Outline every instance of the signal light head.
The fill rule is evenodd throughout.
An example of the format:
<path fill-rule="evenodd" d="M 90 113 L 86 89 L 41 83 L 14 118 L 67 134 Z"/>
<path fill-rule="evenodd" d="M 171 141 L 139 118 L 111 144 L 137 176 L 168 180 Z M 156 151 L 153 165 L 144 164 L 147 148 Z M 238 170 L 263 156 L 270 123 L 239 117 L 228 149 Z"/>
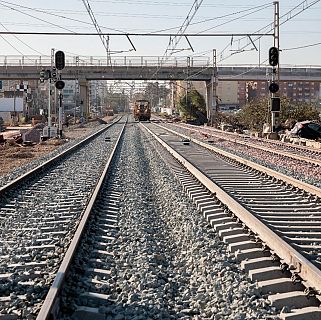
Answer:
<path fill-rule="evenodd" d="M 273 82 L 269 85 L 269 90 L 271 93 L 275 93 L 279 91 L 279 85 L 277 83 Z"/>
<path fill-rule="evenodd" d="M 65 65 L 65 55 L 63 51 L 57 51 L 55 54 L 55 65 L 56 69 L 60 70 L 64 69 Z"/>
<path fill-rule="evenodd" d="M 271 100 L 271 111 L 274 112 L 280 112 L 281 106 L 280 102 L 280 98 L 278 97 L 272 97 Z"/>
<path fill-rule="evenodd" d="M 274 47 L 271 47 L 269 50 L 269 64 L 272 66 L 277 66 L 279 61 L 279 53 L 278 48 Z"/>
<path fill-rule="evenodd" d="M 65 82 L 61 80 L 59 80 L 55 83 L 55 87 L 59 90 L 62 90 L 64 88 L 65 84 Z"/>

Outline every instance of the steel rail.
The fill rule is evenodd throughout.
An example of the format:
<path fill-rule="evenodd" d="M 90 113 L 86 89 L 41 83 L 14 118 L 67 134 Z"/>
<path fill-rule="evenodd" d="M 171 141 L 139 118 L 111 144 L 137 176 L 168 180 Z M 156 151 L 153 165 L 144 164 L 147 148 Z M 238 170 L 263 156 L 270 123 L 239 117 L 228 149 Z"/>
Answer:
<path fill-rule="evenodd" d="M 321 160 L 314 159 L 304 156 L 295 155 L 290 153 L 286 151 L 282 151 L 270 149 L 264 148 L 266 147 L 259 146 L 249 142 L 238 141 L 235 139 L 223 136 L 222 136 L 218 133 L 209 133 L 204 131 L 200 131 L 194 128 L 188 128 L 188 130 L 192 130 L 196 132 L 202 133 L 223 139 L 232 142 L 242 145 L 249 146 L 256 149 L 272 153 L 277 155 L 281 155 L 297 160 L 299 160 L 307 162 L 311 164 L 316 164 L 320 166 L 321 166 Z M 184 128 L 186 127 L 181 127 Z"/>
<path fill-rule="evenodd" d="M 181 155 L 167 144 L 158 136 L 143 124 L 139 124 L 142 126 L 192 174 L 196 178 L 223 203 L 248 227 L 261 238 L 264 243 L 287 264 L 289 265 L 291 270 L 297 272 L 298 274 L 304 281 L 304 286 L 315 288 L 320 294 L 321 290 L 321 271 L 307 259 L 265 225 L 250 212 L 232 197 L 223 190 L 213 181 Z M 236 160 L 241 157 L 235 158 L 225 152 L 218 150 L 218 152 Z M 155 124 L 156 126 L 175 134 L 178 134 L 172 130 L 163 127 L 159 125 Z M 179 136 L 187 138 L 189 137 L 179 134 Z M 244 163 L 250 166 L 250 161 Z M 191 141 L 198 143 L 191 138 Z M 321 298 L 318 294 L 318 298 L 321 299 Z"/>
<path fill-rule="evenodd" d="M 204 142 L 198 140 L 187 135 L 182 134 L 170 129 L 157 124 L 154 125 L 158 126 L 162 128 L 185 139 L 188 139 L 197 144 L 209 150 L 213 151 L 229 158 L 232 160 L 235 160 L 250 167 L 267 174 L 275 177 L 278 179 L 290 184 L 294 186 L 317 196 L 321 198 L 321 189 L 317 187 L 301 181 L 266 167 L 249 160 L 245 159 L 233 154 L 215 147 Z"/>
<path fill-rule="evenodd" d="M 52 158 L 44 162 L 38 166 L 34 168 L 23 174 L 17 178 L 11 181 L 7 184 L 1 187 L 0 188 L 0 195 L 2 195 L 6 192 L 20 184 L 27 179 L 28 179 L 32 176 L 44 170 L 54 163 L 55 161 L 59 160 L 68 155 L 86 143 L 87 143 L 100 134 L 112 126 L 116 123 L 120 121 L 121 117 L 120 117 L 111 123 L 107 126 L 96 132 L 92 134 L 76 144 L 65 150 L 60 153 Z"/>
<path fill-rule="evenodd" d="M 308 151 L 318 153 L 321 155 L 321 149 L 317 149 L 310 146 L 306 146 L 294 144 L 290 142 L 282 142 L 278 140 L 269 140 L 268 142 L 276 145 L 289 147 L 291 148 L 300 149 L 304 151 Z M 211 127 L 204 127 L 203 129 L 207 130 L 210 132 L 218 133 L 219 134 L 223 132 L 224 131 Z M 238 138 L 241 138 L 245 136 L 243 134 L 228 132 L 224 132 L 227 136 L 233 136 L 237 135 Z M 185 126 L 181 124 L 174 124 L 175 126 L 179 126 L 190 129 L 189 128 L 193 127 L 193 125 L 185 124 Z M 252 137 L 251 138 L 257 140 L 255 141 L 260 141 L 264 140 L 264 138 Z M 308 141 L 312 141 L 314 140 L 310 140 Z"/>
<path fill-rule="evenodd" d="M 53 283 L 50 288 L 36 320 L 53 320 L 57 319 L 58 314 L 59 310 L 59 296 L 67 274 L 73 258 L 77 249 L 86 226 L 88 219 L 90 215 L 95 202 L 100 191 L 107 174 L 110 168 L 110 165 L 113 159 L 124 131 L 127 121 L 126 120 L 112 151 L 105 166 L 101 176 L 97 183 L 95 188 L 93 191 L 87 206 L 82 215 L 83 215 L 72 240 L 63 259 Z"/>

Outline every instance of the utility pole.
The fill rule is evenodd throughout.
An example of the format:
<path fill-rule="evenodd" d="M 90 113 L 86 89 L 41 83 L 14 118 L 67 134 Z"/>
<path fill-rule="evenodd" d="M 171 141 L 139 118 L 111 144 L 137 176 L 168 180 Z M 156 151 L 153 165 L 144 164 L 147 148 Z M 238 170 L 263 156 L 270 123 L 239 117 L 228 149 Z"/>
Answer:
<path fill-rule="evenodd" d="M 212 87 L 212 110 L 215 110 L 215 119 L 217 122 L 218 118 L 218 112 L 217 86 L 217 60 L 216 49 L 213 49 L 213 64 L 212 83 L 211 81 Z M 212 113 L 211 115 L 211 119 L 212 125 L 213 125 Z"/>
<path fill-rule="evenodd" d="M 189 113 L 189 120 L 192 120 L 192 113 L 191 106 L 189 102 L 188 95 L 190 88 L 190 82 L 189 78 L 190 70 L 190 57 L 187 57 L 187 73 L 186 90 L 186 109 Z"/>
<path fill-rule="evenodd" d="M 275 8 L 274 25 L 274 46 L 278 49 L 278 53 L 280 51 L 280 47 L 279 40 L 280 42 L 279 35 L 279 27 L 280 23 L 279 18 L 280 20 L 279 13 L 279 1 L 275 1 L 274 4 Z M 280 78 L 280 61 L 277 66 L 277 80 L 279 84 Z"/>
<path fill-rule="evenodd" d="M 48 138 L 52 137 L 50 131 L 52 126 L 51 111 L 51 71 L 53 67 L 54 63 L 54 58 L 55 50 L 53 47 L 51 50 L 51 63 L 50 74 L 48 78 Z"/>
<path fill-rule="evenodd" d="M 174 82 L 172 81 L 170 81 L 171 96 L 171 100 L 170 104 L 172 109 L 172 113 L 173 111 L 175 114 L 176 110 L 175 105 L 174 93 L 175 91 L 174 86 Z"/>

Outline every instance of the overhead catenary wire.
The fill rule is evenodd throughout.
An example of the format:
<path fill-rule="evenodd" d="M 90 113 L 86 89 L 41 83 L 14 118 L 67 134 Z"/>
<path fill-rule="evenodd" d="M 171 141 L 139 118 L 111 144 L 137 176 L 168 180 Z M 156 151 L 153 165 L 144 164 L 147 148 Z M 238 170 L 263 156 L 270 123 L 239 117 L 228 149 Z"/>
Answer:
<path fill-rule="evenodd" d="M 288 11 L 284 14 L 280 16 L 280 23 L 279 26 L 280 26 L 286 23 L 294 18 L 317 3 L 321 1 L 319 0 L 314 0 L 309 3 L 309 1 L 308 0 L 304 0 L 290 10 Z M 255 42 L 262 38 L 263 35 L 259 35 L 255 33 L 260 33 L 264 30 L 268 28 L 269 28 L 265 33 L 267 34 L 273 30 L 273 22 L 269 23 L 271 24 L 266 25 L 255 32 L 253 33 L 257 36 L 253 41 Z M 243 52 L 243 50 L 247 48 L 250 44 L 250 42 L 239 49 L 239 52 Z M 245 37 L 240 39 L 233 41 L 240 41 L 245 39 Z M 281 21 L 281 20 L 285 18 L 286 17 L 285 21 Z M 295 12 L 298 8 L 299 10 L 300 11 L 296 12 Z M 233 55 L 234 53 L 229 56 L 229 57 Z"/>
<path fill-rule="evenodd" d="M 107 64 L 110 64 L 111 66 L 110 50 L 109 46 L 110 38 L 111 37 L 103 35 L 99 25 L 96 19 L 89 3 L 89 0 L 82 0 L 83 3 L 88 13 L 97 32 L 106 50 L 107 58 Z"/>
<path fill-rule="evenodd" d="M 1 35 L 0 36 L 9 46 L 10 46 L 15 50 L 22 55 L 23 55 L 23 53 L 13 45 Z"/>
<path fill-rule="evenodd" d="M 288 48 L 282 48 L 282 51 L 285 51 L 296 50 L 305 48 L 317 46 L 321 45 L 321 42 L 316 42 L 318 43 L 314 43 L 300 46 Z"/>
<path fill-rule="evenodd" d="M 38 12 L 53 16 L 60 18 L 65 19 L 72 21 L 77 22 L 88 25 L 92 25 L 92 23 L 85 21 L 68 17 L 61 15 L 56 14 L 47 12 L 47 11 L 41 9 L 33 8 L 26 6 L 16 4 L 6 1 L 1 0 L 0 3 L 0 4 L 4 6 L 3 3 L 4 3 L 15 6 L 21 8 L 30 10 L 36 12 Z M 125 33 L 125 32 L 119 29 L 111 28 L 104 26 L 104 30 L 105 29 L 111 30 L 116 32 Z M 19 13 L 23 13 L 21 11 L 7 5 L 6 6 L 6 7 L 12 10 L 18 11 Z M 34 18 L 38 20 L 40 20 L 44 22 L 49 23 L 48 21 L 41 19 L 35 16 L 31 16 Z M 54 24 L 54 26 L 58 26 L 56 25 Z"/>
<path fill-rule="evenodd" d="M 267 8 L 271 7 L 271 5 L 269 3 L 268 5 L 260 6 L 255 10 L 251 12 L 245 14 L 239 17 L 237 17 L 225 22 L 223 22 L 217 25 L 206 29 L 197 33 L 198 34 L 200 34 L 219 27 L 243 18 L 253 14 L 261 11 Z"/>
<path fill-rule="evenodd" d="M 36 52 L 41 55 L 45 55 L 43 53 L 35 49 L 29 45 L 25 42 L 15 35 L 13 35 L 18 41 L 22 43 L 30 49 Z M 6 30 L 9 31 L 7 27 L 4 24 L 0 22 L 1 26 Z"/>
<path fill-rule="evenodd" d="M 200 7 L 203 1 L 204 0 L 194 0 L 194 1 L 191 8 L 190 9 L 188 14 L 178 31 L 174 36 L 170 36 L 170 40 L 168 45 L 161 59 L 160 64 L 156 71 L 153 73 L 152 77 L 154 77 L 158 73 L 161 68 L 163 63 L 164 63 L 164 58 L 166 62 L 168 58 L 168 51 L 172 49 L 172 53 L 176 48 L 183 35 L 186 36 L 188 35 L 184 34 L 189 25 Z M 194 12 L 191 11 L 194 9 Z"/>
<path fill-rule="evenodd" d="M 34 35 L 45 35 L 52 36 L 50 35 L 65 36 L 100 36 L 95 32 L 45 32 L 23 31 L 2 31 L 0 34 L 11 34 Z M 204 34 L 192 33 L 188 33 L 183 36 L 192 37 L 221 37 L 240 36 L 257 35 L 257 33 L 251 34 L 253 33 L 208 33 Z M 146 33 L 128 33 L 124 34 L 118 33 L 103 32 L 102 35 L 117 36 L 135 36 L 158 37 L 169 37 L 176 35 L 172 33 L 157 33 L 159 34 L 153 33 L 154 34 Z M 258 35 L 266 36 L 271 36 L 272 34 L 263 33 Z"/>
<path fill-rule="evenodd" d="M 314 5 L 318 2 L 320 2 L 320 0 L 315 0 L 311 2 L 313 3 L 308 4 L 307 1 L 303 1 L 298 5 L 293 8 L 286 13 L 281 16 L 280 19 L 286 17 L 288 18 L 280 24 L 281 25 L 287 22 L 297 16 L 304 11 Z M 204 68 L 200 71 L 192 74 L 187 78 L 184 80 L 186 81 L 208 69 L 212 67 L 210 66 Z M 301 10 L 294 15 L 292 17 L 291 13 L 298 8 L 302 6 L 303 4 L 303 6 Z M 234 54 L 232 54 L 227 57 L 223 58 L 217 62 L 221 62 L 231 57 Z M 271 23 L 258 30 L 257 32 L 261 32 L 265 28 L 274 23 Z M 291 50 L 300 49 L 306 46 L 302 46 L 300 47 L 293 48 L 289 48 L 286 50 Z M 319 43 L 315 43 L 311 45 L 307 45 L 306 47 L 320 45 L 321 43 L 321 42 Z M 263 35 L 262 36 L 260 35 L 259 37 L 252 41 L 256 41 L 260 39 Z M 247 44 L 247 46 L 246 46 L 240 49 L 243 49 L 248 46 Z M 268 31 L 268 32 L 272 31 L 272 29 Z M 267 61 L 266 59 L 263 63 Z M 256 34 L 257 35 L 255 31 L 254 34 Z M 256 69 L 258 68 L 257 66 Z"/>
<path fill-rule="evenodd" d="M 241 5 L 237 4 L 238 7 L 243 8 L 241 7 L 245 8 L 244 13 L 249 12 L 255 8 L 258 8 L 262 6 L 260 6 L 254 7 L 249 9 L 247 5 Z M 157 3 L 157 2 L 163 5 L 166 3 L 170 3 L 167 1 L 150 1 L 150 3 Z M 203 20 L 199 21 L 193 21 L 190 23 L 190 27 L 191 26 L 195 24 L 204 22 L 206 21 Z M 135 0 L 131 1 L 126 1 L 129 3 L 139 3 L 143 2 L 145 3 L 148 1 L 138 1 Z M 234 35 L 234 39 L 239 36 L 243 36 L 235 34 L 231 36 L 233 37 Z M 1 0 L 0 2 L 4 3 L 10 3 L 7 1 L 3 1 Z M 234 12 L 230 14 L 232 15 L 236 15 L 238 13 Z M 215 5 L 211 5 L 211 7 L 213 7 L 217 6 L 215 0 Z M 202 6 L 206 6 L 207 5 L 203 2 Z M 48 10 L 52 10 L 50 9 L 44 9 L 41 11 Z M 197 51 L 196 53 L 195 51 L 195 55 L 198 55 Z M 59 9 L 61 10 L 62 13 L 63 11 L 63 9 Z M 23 11 L 27 12 L 29 11 L 25 10 Z M 234 53 L 233 52 L 231 56 L 233 56 Z M 226 6 L 229 7 L 228 3 Z M 241 10 L 237 12 L 244 11 L 242 10 Z M 32 8 L 28 9 L 30 10 L 34 8 Z M 34 9 L 38 10 L 38 8 L 36 8 Z M 190 36 L 194 36 L 192 35 L 187 35 Z M 95 0 L 91 0 L 89 1 L 93 1 Z M 257 35 L 254 37 L 258 36 L 260 35 Z M 79 12 L 79 8 L 78 11 L 76 12 Z M 72 27 L 69 28 L 73 29 Z M 204 29 L 203 31 L 200 32 L 204 32 Z M 187 3 L 184 4 L 187 5 Z M 11 5 L 14 6 L 14 4 Z M 71 10 L 70 10 L 71 12 L 73 11 Z M 83 12 L 85 12 L 84 9 Z M 295 13 L 291 14 L 294 15 L 294 14 Z M 55 22 L 54 19 L 53 22 Z M 74 31 L 73 34 L 75 34 Z M 123 2 L 125 1 L 120 1 Z M 307 1 L 310 2 L 312 1 Z M 68 9 L 67 12 L 69 11 Z M 262 35 L 264 34 L 263 32 Z M 102 2 L 104 2 L 103 0 Z M 187 2 L 186 0 L 185 2 Z M 232 7 L 231 5 L 230 7 Z M 81 9 L 83 9 L 82 7 Z M 7 10 L 9 10 L 8 8 Z M 195 18 L 194 20 L 196 20 Z M 235 49 L 237 49 L 236 47 Z M 178 56 L 180 56 L 179 54 Z M 63 16 L 63 13 L 62 14 Z M 68 17 L 67 18 L 68 20 Z M 246 36 L 247 38 L 247 35 Z M 193 44 L 193 41 L 192 42 Z"/>
<path fill-rule="evenodd" d="M 197 12 L 201 5 L 203 1 L 204 0 L 194 0 L 193 4 L 188 13 L 183 23 L 180 27 L 176 35 L 172 38 L 170 38 L 169 44 L 166 50 L 165 51 L 165 57 L 169 50 L 175 50 L 178 44 L 182 38 L 186 30 L 190 24 Z"/>
<path fill-rule="evenodd" d="M 240 10 L 232 13 L 214 17 L 209 19 L 204 19 L 200 21 L 190 23 L 190 26 L 200 24 L 202 23 L 211 21 L 225 18 L 249 11 L 257 9 L 263 7 L 267 6 L 267 4 L 263 5 L 262 5 L 255 7 L 248 8 L 244 10 Z M 172 28 L 168 28 L 155 31 L 149 33 L 157 33 L 171 30 L 175 30 L 178 28 L 176 27 L 170 27 Z"/>
<path fill-rule="evenodd" d="M 4 6 L 5 7 L 9 8 L 14 11 L 16 11 L 22 14 L 33 18 L 41 21 L 54 26 L 64 30 L 68 31 L 72 33 L 76 33 L 75 32 L 67 28 L 63 27 L 59 25 L 48 21 L 27 13 L 17 9 L 9 6 L 5 4 L 3 4 L 3 1 L 0 1 L 0 5 Z M 13 32 L 12 34 L 14 34 Z"/>
<path fill-rule="evenodd" d="M 271 4 L 264 4 L 266 5 L 262 5 L 254 8 L 257 9 L 253 11 L 244 15 L 241 17 L 234 18 L 228 21 L 221 24 L 222 25 L 226 24 L 239 19 L 257 12 L 265 9 L 271 6 L 269 5 Z M 191 77 L 201 73 L 203 70 L 195 74 L 191 75 L 190 75 L 184 80 L 186 81 L 191 79 Z M 198 32 L 197 35 L 204 35 L 204 33 Z M 226 35 L 225 33 L 225 36 L 237 36 L 233 34 L 229 35 Z M 156 72 L 159 72 L 160 68 L 158 68 Z M 214 26 L 216 27 L 209 28 L 212 29 L 219 26 Z M 206 67 L 205 70 L 209 68 L 211 67 Z M 246 35 L 249 36 L 249 34 Z M 155 74 L 156 73 L 152 74 L 155 75 Z M 166 55 L 166 50 L 165 53 Z M 248 11 L 247 9 L 246 11 Z M 272 37 L 272 34 L 271 35 Z"/>
<path fill-rule="evenodd" d="M 14 4 L 7 1 L 0 0 L 0 5 L 23 14 L 24 14 L 33 18 L 54 26 L 57 27 L 61 28 L 65 30 L 70 31 L 71 34 L 75 35 L 77 33 L 76 32 L 69 29 L 53 23 L 47 21 L 30 14 L 28 14 L 17 9 L 13 7 L 11 7 L 5 4 L 11 4 L 11 5 L 23 8 L 27 8 L 27 9 L 44 13 L 58 17 L 75 21 L 87 24 L 92 25 L 92 23 L 90 23 L 76 19 L 68 18 L 67 17 L 55 14 L 51 14 L 43 10 L 35 9 L 28 7 Z M 124 50 L 116 51 L 116 53 L 120 53 L 125 52 L 136 50 L 136 49 L 129 37 L 128 33 L 125 32 L 121 30 L 117 29 L 107 28 L 110 30 L 116 31 L 120 34 L 125 35 L 132 47 L 133 48 L 125 51 Z M 51 33 L 38 33 L 34 32 L 28 33 L 21 32 L 23 33 L 16 33 L 12 32 L 7 34 L 43 34 L 48 35 Z M 101 32 L 99 33 L 98 31 L 98 35 L 103 37 L 107 36 L 108 39 L 109 35 L 105 33 Z M 52 34 L 59 35 L 59 33 L 58 33 L 54 33 Z M 96 22 L 94 15 L 93 17 Z M 82 35 L 87 35 L 86 33 Z M 90 10 L 90 5 L 89 8 Z M 103 27 L 106 28 L 108 27 Z"/>
<path fill-rule="evenodd" d="M 0 3 L 6 3 L 6 4 L 25 9 L 35 12 L 39 12 L 42 13 L 56 17 L 72 21 L 77 22 L 88 25 L 92 25 L 92 23 L 85 21 L 53 13 L 43 9 L 35 8 L 30 7 L 13 3 L 7 1 L 1 0 Z M 254 10 L 258 8 L 267 6 L 267 4 L 263 4 L 265 5 L 261 5 L 234 12 L 220 16 L 212 17 L 214 18 L 204 19 L 196 22 L 192 22 L 191 21 L 190 26 L 195 25 L 214 20 L 221 19 L 238 14 L 245 12 Z M 176 27 L 167 28 L 159 30 L 154 31 L 150 31 L 150 33 L 158 33 L 171 30 L 176 30 L 181 26 L 174 26 Z M 100 26 L 100 27 L 109 30 L 116 31 L 122 33 L 127 33 L 126 31 L 118 29 L 108 27 L 101 25 Z M 164 16 L 161 17 L 164 18 Z"/>

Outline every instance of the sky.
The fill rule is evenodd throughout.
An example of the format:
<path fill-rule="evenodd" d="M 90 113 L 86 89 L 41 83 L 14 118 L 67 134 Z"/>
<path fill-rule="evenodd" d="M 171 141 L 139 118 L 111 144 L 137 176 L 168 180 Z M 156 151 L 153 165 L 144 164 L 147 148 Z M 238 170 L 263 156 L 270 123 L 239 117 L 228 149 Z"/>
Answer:
<path fill-rule="evenodd" d="M 185 33 L 204 34 L 208 33 L 225 35 L 219 37 L 211 36 L 205 37 L 198 36 L 188 37 L 194 53 L 183 36 L 174 51 L 167 50 L 170 37 L 136 36 L 129 36 L 137 51 L 130 51 L 132 47 L 125 35 L 110 36 L 111 59 L 120 59 L 124 56 L 159 56 L 182 57 L 188 56 L 203 59 L 212 59 L 212 50 L 216 48 L 218 65 L 255 65 L 267 63 L 269 49 L 273 44 L 273 37 L 269 35 L 261 37 L 251 36 L 255 46 L 251 42 L 249 37 L 232 35 L 241 33 L 248 34 L 257 33 L 260 28 L 262 33 L 271 33 L 274 16 L 273 1 L 243 0 L 197 0 L 202 5 L 195 11 L 194 0 L 88 0 L 97 22 L 102 32 L 133 33 L 168 33 L 177 34 L 187 17 L 195 14 Z M 84 32 L 95 33 L 96 30 L 82 0 L 58 0 L 52 1 L 34 0 L 4 1 L 0 0 L 1 15 L 0 22 L 0 31 L 49 32 Z M 280 0 L 280 58 L 281 66 L 321 66 L 321 1 Z M 51 48 L 64 51 L 67 56 L 86 56 L 103 57 L 107 54 L 99 36 L 76 36 L 4 35 L 0 35 L 0 56 L 20 55 L 50 55 Z M 315 2 L 310 8 L 306 7 Z M 304 48 L 297 47 L 308 46 Z"/>

